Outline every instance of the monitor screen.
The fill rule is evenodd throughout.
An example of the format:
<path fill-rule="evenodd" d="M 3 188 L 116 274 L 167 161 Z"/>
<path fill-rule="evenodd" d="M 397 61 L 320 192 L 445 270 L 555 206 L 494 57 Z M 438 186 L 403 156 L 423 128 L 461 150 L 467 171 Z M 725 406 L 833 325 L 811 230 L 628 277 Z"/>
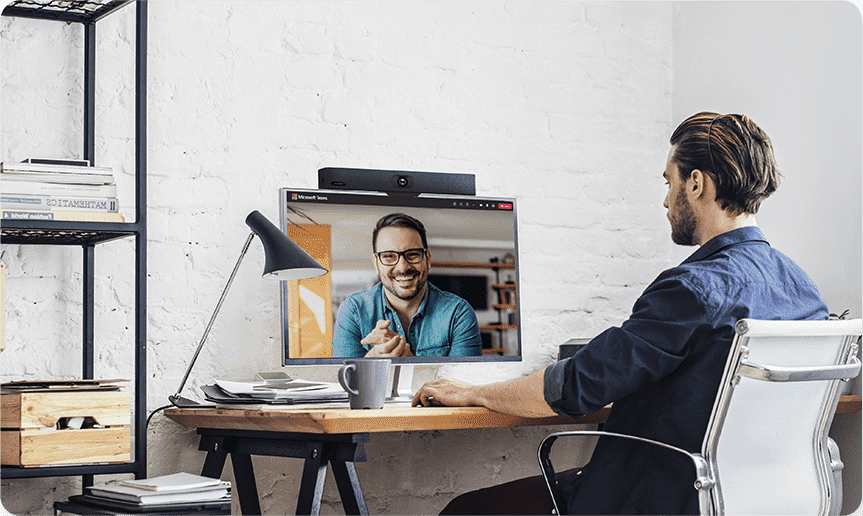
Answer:
<path fill-rule="evenodd" d="M 281 188 L 280 193 L 280 224 L 283 231 L 330 272 L 315 279 L 281 282 L 281 307 L 283 366 L 342 362 L 345 357 L 364 356 L 370 346 L 361 342 L 380 322 L 405 338 L 410 351 L 392 361 L 397 364 L 521 360 L 521 333 L 519 325 L 518 249 L 515 199 L 444 195 L 389 195 L 378 192 Z M 423 244 L 417 230 L 407 229 L 392 220 L 406 219 L 418 221 L 426 234 Z M 418 240 L 406 247 L 389 236 L 405 234 Z M 411 300 L 415 301 L 413 317 L 403 320 L 403 306 Z M 373 234 L 381 219 L 377 253 L 373 248 Z"/>

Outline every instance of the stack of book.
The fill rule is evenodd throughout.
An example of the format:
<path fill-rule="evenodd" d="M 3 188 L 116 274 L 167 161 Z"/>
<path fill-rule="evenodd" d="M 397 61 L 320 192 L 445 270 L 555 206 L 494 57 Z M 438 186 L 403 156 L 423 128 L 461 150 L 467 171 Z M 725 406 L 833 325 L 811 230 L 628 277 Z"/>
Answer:
<path fill-rule="evenodd" d="M 90 166 L 87 160 L 53 160 L 29 159 L 19 163 L 0 163 L 0 207 L 3 219 L 78 221 L 124 222 L 123 216 L 118 211 L 117 189 L 111 168 Z"/>
<path fill-rule="evenodd" d="M 184 506 L 192 506 L 230 504 L 231 482 L 182 472 L 148 479 L 130 480 L 118 480 L 87 487 L 87 494 L 70 498 L 74 502 L 92 505 L 100 504 L 106 506 L 136 508 L 140 509 L 129 512 L 151 512 L 170 507 L 177 509 Z"/>

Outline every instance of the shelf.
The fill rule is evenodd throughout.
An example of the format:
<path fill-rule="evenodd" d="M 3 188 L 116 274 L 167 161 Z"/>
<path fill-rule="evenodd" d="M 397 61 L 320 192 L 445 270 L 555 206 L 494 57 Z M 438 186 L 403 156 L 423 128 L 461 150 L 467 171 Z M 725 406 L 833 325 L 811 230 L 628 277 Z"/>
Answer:
<path fill-rule="evenodd" d="M 517 304 L 497 304 L 493 305 L 493 308 L 497 310 L 508 309 L 513 309 L 517 308 Z"/>
<path fill-rule="evenodd" d="M 145 478 L 147 470 L 147 448 L 146 419 L 147 411 L 146 336 L 147 223 L 146 197 L 147 41 L 147 2 L 130 0 L 13 0 L 2 11 L 2 16 L 83 23 L 83 150 L 81 157 L 95 164 L 96 146 L 96 94 L 96 21 L 126 6 L 135 5 L 134 41 L 135 139 L 135 222 L 32 220 L 5 219 L 0 222 L 0 237 L 2 244 L 82 246 L 83 299 L 82 379 L 94 379 L 95 351 L 95 244 L 132 237 L 135 244 L 134 344 L 135 362 L 133 419 L 131 428 L 134 460 L 122 463 L 96 463 L 35 467 L 3 466 L 0 470 L 1 479 L 73 476 L 82 476 L 82 486 L 93 485 L 93 475 L 134 474 L 136 478 Z"/>
<path fill-rule="evenodd" d="M 463 268 L 482 269 L 505 270 L 515 270 L 515 264 L 509 263 L 488 263 L 466 262 L 433 262 L 430 266 L 441 268 Z"/>
<path fill-rule="evenodd" d="M 136 473 L 139 467 L 134 461 L 129 463 L 111 464 L 88 464 L 55 466 L 23 467 L 3 466 L 0 470 L 0 478 L 5 479 L 46 477 L 65 476 L 76 476 L 96 474 L 107 474 Z"/>
<path fill-rule="evenodd" d="M 8 4 L 2 11 L 2 15 L 9 16 L 24 17 L 38 19 L 88 23 L 94 22 L 132 2 L 134 0 L 90 0 L 86 1 L 76 0 L 15 0 Z"/>
<path fill-rule="evenodd" d="M 491 288 L 500 290 L 509 289 L 513 290 L 517 287 L 515 283 L 506 283 L 504 284 L 495 284 L 491 285 Z"/>
<path fill-rule="evenodd" d="M 35 221 L 2 219 L 2 244 L 55 245 L 91 245 L 133 236 L 140 231 L 138 224 L 132 223 L 73 222 L 67 221 Z"/>
<path fill-rule="evenodd" d="M 482 351 L 484 356 L 493 355 L 498 355 L 503 356 L 504 354 L 504 349 L 502 348 L 484 348 Z"/>
<path fill-rule="evenodd" d="M 514 325 L 504 324 L 480 324 L 478 329 L 487 331 L 494 330 L 513 330 L 518 328 L 518 325 L 512 324 Z"/>

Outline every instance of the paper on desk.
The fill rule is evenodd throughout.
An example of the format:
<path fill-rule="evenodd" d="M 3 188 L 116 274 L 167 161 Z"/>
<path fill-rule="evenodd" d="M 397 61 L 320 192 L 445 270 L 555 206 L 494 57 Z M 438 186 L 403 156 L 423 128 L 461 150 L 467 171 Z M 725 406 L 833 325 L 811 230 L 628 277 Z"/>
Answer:
<path fill-rule="evenodd" d="M 217 379 L 215 382 L 217 386 L 227 393 L 239 397 L 246 397 L 263 400 L 277 400 L 281 399 L 292 400 L 305 400 L 346 398 L 347 394 L 337 382 L 313 382 L 300 379 L 296 379 L 274 385 L 263 381 L 249 381 L 243 382 Z"/>

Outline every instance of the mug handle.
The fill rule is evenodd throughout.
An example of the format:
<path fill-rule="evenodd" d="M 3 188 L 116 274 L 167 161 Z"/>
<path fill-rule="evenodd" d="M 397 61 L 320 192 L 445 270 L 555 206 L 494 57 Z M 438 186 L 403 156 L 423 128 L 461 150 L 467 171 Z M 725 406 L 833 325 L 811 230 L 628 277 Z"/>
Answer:
<path fill-rule="evenodd" d="M 355 373 L 357 367 L 356 364 L 350 363 L 342 366 L 339 370 L 338 374 L 338 378 L 339 382 L 345 391 L 355 396 L 359 396 L 359 391 L 351 388 L 348 384 L 347 375 L 347 371 L 354 371 Z"/>

